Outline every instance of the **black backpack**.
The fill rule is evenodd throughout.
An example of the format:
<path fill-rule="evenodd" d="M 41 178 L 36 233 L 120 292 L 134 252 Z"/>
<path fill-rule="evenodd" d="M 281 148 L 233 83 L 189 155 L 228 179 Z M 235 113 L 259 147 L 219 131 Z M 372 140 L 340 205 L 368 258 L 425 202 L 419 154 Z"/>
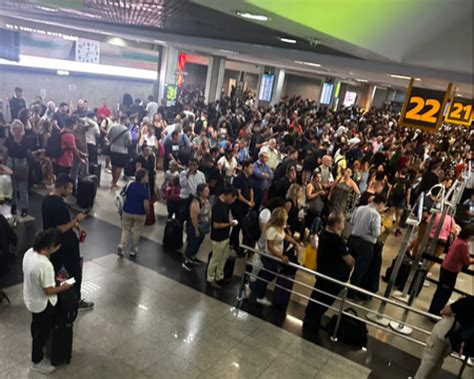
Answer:
<path fill-rule="evenodd" d="M 74 322 L 77 317 L 79 301 L 77 292 L 75 288 L 70 289 L 65 291 L 58 294 L 58 300 L 56 308 L 56 324 L 69 324 Z"/>
<path fill-rule="evenodd" d="M 46 156 L 52 158 L 60 158 L 63 152 L 61 148 L 61 146 L 62 136 L 67 133 L 72 133 L 70 132 L 66 132 L 62 133 L 59 131 L 53 131 L 47 142 L 46 149 Z"/>
<path fill-rule="evenodd" d="M 259 223 L 259 211 L 251 210 L 243 219 L 241 224 L 242 228 L 243 238 L 244 236 L 244 242 L 248 244 L 252 247 L 256 244 L 261 235 L 261 231 Z"/>

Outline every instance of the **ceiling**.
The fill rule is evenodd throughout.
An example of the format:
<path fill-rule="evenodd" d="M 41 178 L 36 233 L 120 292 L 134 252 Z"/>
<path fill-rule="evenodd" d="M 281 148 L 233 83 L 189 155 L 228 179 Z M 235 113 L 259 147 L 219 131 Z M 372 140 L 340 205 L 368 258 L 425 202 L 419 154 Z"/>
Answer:
<path fill-rule="evenodd" d="M 456 0 L 455 7 L 450 0 L 384 0 L 382 8 L 380 0 L 290 0 L 134 0 L 28 0 L 24 1 L 0 0 L 0 28 L 7 23 L 66 31 L 82 37 L 102 39 L 112 36 L 119 36 L 133 43 L 139 42 L 153 49 L 153 45 L 166 43 L 194 53 L 225 56 L 229 59 L 279 67 L 320 76 L 336 76 L 348 80 L 367 80 L 376 84 L 401 88 L 407 88 L 407 80 L 392 78 L 389 74 L 413 76 L 423 79 L 416 86 L 444 89 L 448 81 L 453 81 L 463 96 L 473 97 L 472 54 L 472 0 Z M 236 15 L 237 10 L 267 15 L 271 19 L 266 22 L 250 22 Z M 278 36 L 297 40 L 294 44 L 283 43 Z M 318 63 L 320 67 L 303 65 L 295 62 Z"/>

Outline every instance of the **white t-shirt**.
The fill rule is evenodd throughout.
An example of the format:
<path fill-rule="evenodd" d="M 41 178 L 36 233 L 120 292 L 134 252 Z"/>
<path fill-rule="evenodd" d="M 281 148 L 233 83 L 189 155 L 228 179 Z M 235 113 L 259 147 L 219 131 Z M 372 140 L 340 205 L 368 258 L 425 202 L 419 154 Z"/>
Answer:
<path fill-rule="evenodd" d="M 152 101 L 148 103 L 146 107 L 147 116 L 151 121 L 153 118 L 153 117 L 158 111 L 159 106 L 158 105 L 155 101 Z"/>
<path fill-rule="evenodd" d="M 285 234 L 283 230 L 279 230 L 272 226 L 265 230 L 265 238 L 266 242 L 271 241 L 273 241 L 275 250 L 277 250 L 281 253 L 285 252 L 284 251 L 284 242 Z M 266 250 L 268 251 L 268 246 Z"/>
<path fill-rule="evenodd" d="M 228 161 L 225 156 L 223 156 L 217 161 L 218 165 L 222 165 L 225 176 L 229 177 L 233 175 L 235 170 L 238 165 L 238 163 L 234 156 L 233 158 L 232 156 L 231 162 Z"/>
<path fill-rule="evenodd" d="M 24 301 L 27 308 L 30 312 L 39 313 L 46 309 L 48 300 L 54 307 L 57 303 L 57 295 L 46 296 L 43 289 L 56 286 L 53 266 L 48 257 L 39 254 L 31 248 L 25 253 L 23 260 L 23 275 L 24 273 L 23 289 Z"/>

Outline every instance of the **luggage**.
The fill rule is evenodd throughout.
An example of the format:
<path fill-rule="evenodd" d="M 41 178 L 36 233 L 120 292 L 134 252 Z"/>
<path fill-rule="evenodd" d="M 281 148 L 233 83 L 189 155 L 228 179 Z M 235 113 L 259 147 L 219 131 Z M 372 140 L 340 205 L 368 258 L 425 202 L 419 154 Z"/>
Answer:
<path fill-rule="evenodd" d="M 130 160 L 126 165 L 124 169 L 124 176 L 128 178 L 129 177 L 134 177 L 136 172 L 136 164 L 135 160 Z"/>
<path fill-rule="evenodd" d="M 235 257 L 231 255 L 230 255 L 227 260 L 224 267 L 224 279 L 231 279 L 233 276 L 234 271 L 235 267 Z M 208 259 L 206 270 L 206 273 L 212 256 L 212 255 L 212 250 L 209 254 Z"/>
<path fill-rule="evenodd" d="M 31 157 L 28 161 L 29 163 L 28 180 L 30 188 L 31 186 L 41 184 L 43 180 L 43 173 L 41 163 L 37 158 Z"/>
<path fill-rule="evenodd" d="M 54 324 L 51 334 L 47 348 L 48 355 L 52 365 L 55 366 L 62 364 L 70 364 L 72 356 L 73 334 L 73 323 L 59 323 Z"/>
<path fill-rule="evenodd" d="M 166 250 L 177 250 L 183 246 L 183 229 L 182 225 L 178 219 L 177 219 L 174 214 L 173 218 L 168 220 L 165 227 L 163 239 L 163 248 Z"/>
<path fill-rule="evenodd" d="M 86 209 L 92 209 L 94 202 L 97 190 L 97 176 L 91 175 L 84 178 L 79 178 L 77 186 L 77 204 L 79 208 Z"/>
<path fill-rule="evenodd" d="M 280 286 L 285 288 L 281 288 L 276 286 L 273 295 L 272 302 L 272 306 L 275 308 L 286 312 L 289 303 L 294 282 L 293 283 L 294 277 L 292 276 L 279 276 L 276 281 L 276 285 Z"/>
<path fill-rule="evenodd" d="M 304 258 L 303 266 L 312 270 L 316 270 L 317 264 L 317 248 L 308 243 L 306 247 Z"/>
<path fill-rule="evenodd" d="M 395 281 L 395 286 L 399 291 L 403 291 L 409 275 L 413 261 L 405 257 L 404 259 L 398 273 L 397 277 Z M 414 284 L 417 283 L 419 284 L 419 288 L 417 288 L 415 292 L 416 296 L 420 293 L 425 279 L 427 274 L 427 270 L 419 267 L 416 272 L 415 276 L 408 293 L 410 293 Z M 386 282 L 388 282 L 391 275 L 396 262 L 396 257 L 392 262 L 391 266 L 386 269 L 385 275 L 382 279 Z"/>
<path fill-rule="evenodd" d="M 146 216 L 145 225 L 147 226 L 155 224 L 156 220 L 155 215 L 154 205 L 154 201 L 152 200 L 150 200 L 150 210 L 148 214 Z"/>
<path fill-rule="evenodd" d="M 348 344 L 360 347 L 367 347 L 368 337 L 368 330 L 366 324 L 349 316 L 342 314 L 339 327 L 338 332 L 336 336 L 340 341 Z M 337 315 L 333 315 L 326 327 L 327 332 L 332 336 L 334 333 L 337 321 Z M 353 315 L 358 316 L 357 312 L 353 308 L 349 308 L 344 312 L 349 312 L 355 314 Z"/>
<path fill-rule="evenodd" d="M 89 167 L 89 174 L 91 175 L 95 175 L 97 178 L 97 185 L 99 188 L 101 181 L 101 165 L 100 163 L 98 164 L 90 164 Z"/>

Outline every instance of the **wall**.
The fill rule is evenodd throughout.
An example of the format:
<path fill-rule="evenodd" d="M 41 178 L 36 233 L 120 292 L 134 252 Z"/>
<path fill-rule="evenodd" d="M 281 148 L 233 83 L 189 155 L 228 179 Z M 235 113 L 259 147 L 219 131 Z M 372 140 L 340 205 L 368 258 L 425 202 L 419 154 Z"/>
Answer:
<path fill-rule="evenodd" d="M 372 105 L 373 108 L 382 108 L 387 98 L 387 88 L 377 87 L 373 98 Z"/>
<path fill-rule="evenodd" d="M 294 75 L 295 74 L 287 74 L 285 79 L 285 83 L 282 92 L 282 97 L 300 96 L 304 98 L 314 99 L 319 102 L 321 87 L 321 80 L 318 78 Z"/>
<path fill-rule="evenodd" d="M 206 81 L 208 66 L 199 64 L 191 63 L 186 63 L 184 70 L 188 74 L 184 78 L 184 85 L 188 86 L 198 87 L 203 90 L 205 89 Z"/>
<path fill-rule="evenodd" d="M 52 100 L 58 105 L 61 101 L 73 101 L 75 104 L 79 98 L 86 99 L 92 108 L 100 105 L 102 98 L 107 98 L 109 106 L 113 109 L 116 109 L 116 104 L 121 101 L 124 93 L 128 92 L 135 98 L 145 99 L 151 94 L 153 83 L 109 78 L 105 79 L 95 77 L 79 76 L 75 76 L 71 72 L 71 76 L 61 76 L 38 71 L 32 72 L 25 69 L 12 69 L 1 66 L 0 73 L 0 98 L 10 97 L 13 93 L 13 90 L 17 85 L 23 89 L 23 94 L 28 104 L 34 101 L 35 96 L 43 95 L 45 101 Z"/>
<path fill-rule="evenodd" d="M 244 79 L 244 80 L 247 84 L 247 88 L 253 91 L 253 92 L 257 92 L 258 82 L 258 74 L 248 73 L 246 73 Z"/>

